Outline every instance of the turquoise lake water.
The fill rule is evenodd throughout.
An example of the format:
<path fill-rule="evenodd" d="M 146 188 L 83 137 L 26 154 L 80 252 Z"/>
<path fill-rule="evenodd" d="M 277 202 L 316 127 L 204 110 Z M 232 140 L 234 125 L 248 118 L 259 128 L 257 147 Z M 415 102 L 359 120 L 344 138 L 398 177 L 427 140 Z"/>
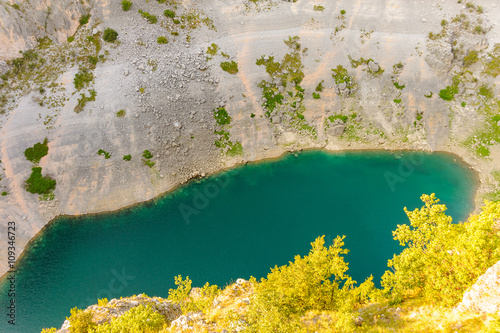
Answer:
<path fill-rule="evenodd" d="M 6 324 L 7 286 L 4 279 L 0 286 L 0 303 L 3 310 L 0 323 L 0 332 L 40 332 L 43 327 L 60 327 L 73 306 L 83 308 L 96 303 L 98 298 L 113 298 L 143 293 L 167 298 L 169 288 L 174 287 L 174 276 L 180 274 L 191 278 L 195 287 L 207 282 L 223 286 L 239 278 L 264 277 L 274 265 L 285 265 L 297 254 L 306 255 L 316 237 L 323 235 L 330 244 L 337 235 L 346 235 L 345 245 L 350 251 L 346 258 L 350 268 L 348 273 L 360 283 L 372 273 L 377 283 L 386 268 L 387 260 L 402 249 L 390 234 L 397 224 L 409 223 L 402 208 L 414 209 L 421 206 L 420 195 L 434 193 L 449 207 L 448 213 L 457 221 L 464 220 L 473 209 L 473 199 L 476 189 L 475 174 L 462 164 L 455 162 L 453 155 L 415 152 L 363 152 L 331 153 L 308 151 L 296 155 L 289 154 L 278 160 L 246 165 L 187 185 L 154 201 L 111 214 L 60 219 L 48 226 L 32 245 L 19 263 L 16 284 L 16 326 Z"/>

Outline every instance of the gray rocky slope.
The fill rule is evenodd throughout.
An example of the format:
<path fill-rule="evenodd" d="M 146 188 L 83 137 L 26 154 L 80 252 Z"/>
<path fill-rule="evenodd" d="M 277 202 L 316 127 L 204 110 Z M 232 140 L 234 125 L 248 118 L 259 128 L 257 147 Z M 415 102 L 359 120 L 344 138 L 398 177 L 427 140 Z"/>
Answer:
<path fill-rule="evenodd" d="M 2 89 L 3 113 L 0 117 L 1 188 L 7 194 L 0 199 L 0 220 L 17 222 L 17 254 L 53 217 L 115 210 L 154 198 L 191 178 L 207 175 L 239 163 L 278 156 L 286 151 L 308 148 L 343 149 L 411 149 L 447 151 L 457 154 L 479 172 L 481 183 L 478 204 L 483 194 L 499 189 L 492 175 L 500 164 L 500 146 L 495 136 L 485 135 L 497 131 L 484 108 L 495 109 L 500 76 L 486 75 L 484 70 L 495 58 L 494 45 L 500 41 L 497 22 L 500 12 L 494 1 L 476 1 L 473 8 L 454 1 L 318 1 L 300 0 L 296 2 L 227 0 L 146 2 L 134 2 L 131 9 L 125 13 L 118 0 L 82 2 L 54 1 L 19 3 L 19 10 L 4 1 L 0 7 L 0 59 L 9 60 L 37 44 L 37 38 L 47 37 L 37 49 L 38 59 L 25 72 L 8 78 Z M 25 185 L 33 164 L 24 157 L 24 150 L 45 139 L 49 141 L 49 153 L 40 162 L 43 172 L 57 181 L 53 199 L 26 192 Z M 93 74 L 91 82 L 78 91 L 73 82 L 76 73 L 85 68 Z M 452 102 L 438 98 L 439 91 L 455 83 L 457 91 Z M 230 124 L 217 124 L 213 111 L 223 106 L 231 118 Z M 267 64 L 284 59 L 289 59 L 271 76 L 256 61 Z M 263 92 L 283 95 L 283 100 L 273 111 Z M 102 42 L 103 31 L 109 27 L 118 32 L 118 42 Z M 237 62 L 238 72 L 232 75 L 221 68 L 221 62 Z M 0 66 L 1 73 L 15 70 L 15 64 L 9 61 Z M 174 10 L 179 23 L 163 15 L 165 9 Z M 150 23 L 138 10 L 157 16 L 157 23 Z M 91 15 L 88 23 L 79 26 L 78 18 L 87 13 Z M 464 60 L 472 51 L 477 52 L 478 60 L 470 63 Z M 297 89 L 291 81 L 302 73 L 304 77 Z M 83 107 L 77 107 L 82 94 L 90 99 Z M 154 155 L 149 161 L 140 155 L 147 149 Z M 7 242 L 2 237 L 0 251 L 6 254 Z M 340 64 L 348 71 L 333 77 Z M 7 271 L 6 260 L 0 260 L 0 272 Z M 169 39 L 167 45 L 156 42 L 161 35 Z M 110 159 L 98 154 L 99 148 L 111 154 Z M 481 87 L 486 87 L 492 96 L 480 95 Z M 484 148 L 489 152 L 487 158 L 476 155 Z M 7 224 L 1 223 L 0 233 L 5 236 Z M 116 116 L 119 110 L 126 111 L 123 117 Z M 122 157 L 129 154 L 133 158 L 127 162 Z M 65 42 L 72 35 L 75 41 Z"/>

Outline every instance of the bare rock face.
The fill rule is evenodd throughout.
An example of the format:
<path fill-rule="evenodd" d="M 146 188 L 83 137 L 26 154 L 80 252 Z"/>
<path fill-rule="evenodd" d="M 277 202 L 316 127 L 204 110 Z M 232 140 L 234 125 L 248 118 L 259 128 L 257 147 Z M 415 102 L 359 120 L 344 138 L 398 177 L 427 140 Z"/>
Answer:
<path fill-rule="evenodd" d="M 52 40 L 62 42 L 66 40 L 68 36 L 73 35 L 79 25 L 79 18 L 87 12 L 81 2 L 69 0 L 32 0 L 22 1 L 16 0 L 16 3 L 12 4 L 0 3 L 0 20 L 2 23 L 0 26 L 0 60 L 6 60 L 19 57 L 19 51 L 25 51 L 36 46 L 38 38 L 48 37 Z"/>
<path fill-rule="evenodd" d="M 487 270 L 486 273 L 479 277 L 475 284 L 464 294 L 462 302 L 456 307 L 460 311 L 469 311 L 483 313 L 497 313 L 500 309 L 500 261 Z"/>
<path fill-rule="evenodd" d="M 425 59 L 428 65 L 433 69 L 438 72 L 448 72 L 452 66 L 452 62 L 454 58 L 451 45 L 442 41 L 438 41 L 430 44 L 428 46 L 429 51 L 429 55 Z"/>

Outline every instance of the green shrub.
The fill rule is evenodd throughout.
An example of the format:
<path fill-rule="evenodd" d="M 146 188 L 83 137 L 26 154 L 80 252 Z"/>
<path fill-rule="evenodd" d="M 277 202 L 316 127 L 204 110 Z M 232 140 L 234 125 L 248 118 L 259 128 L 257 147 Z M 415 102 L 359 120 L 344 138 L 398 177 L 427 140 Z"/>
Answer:
<path fill-rule="evenodd" d="M 76 90 L 80 90 L 88 85 L 93 79 L 93 73 L 87 69 L 86 70 L 85 68 L 80 70 L 77 74 L 75 74 L 74 83 Z"/>
<path fill-rule="evenodd" d="M 123 156 L 123 160 L 128 161 L 132 160 L 131 159 L 131 155 L 129 154 L 130 155 L 125 155 Z"/>
<path fill-rule="evenodd" d="M 394 85 L 397 89 L 402 90 L 405 88 L 405 85 L 399 85 L 399 84 L 398 82 L 394 82 Z"/>
<path fill-rule="evenodd" d="M 88 312 L 79 309 L 75 308 L 71 309 L 71 315 L 68 319 L 71 324 L 70 333 L 87 333 L 98 326 L 92 322 L 92 312 Z"/>
<path fill-rule="evenodd" d="M 349 250 L 344 249 L 343 237 L 337 237 L 330 246 L 325 247 L 324 236 L 317 238 L 311 245 L 312 247 L 308 255 L 303 257 L 299 255 L 295 256 L 295 260 L 287 265 L 279 267 L 275 266 L 267 276 L 258 283 L 254 283 L 254 295 L 247 314 L 251 332 L 299 332 L 300 318 L 309 311 L 335 311 L 342 319 L 331 324 L 336 326 L 334 332 L 352 332 L 355 328 L 351 311 L 356 302 L 364 302 L 373 289 L 372 277 L 370 278 L 358 288 L 354 288 L 355 282 L 347 275 L 348 265 L 343 259 Z"/>
<path fill-rule="evenodd" d="M 166 9 L 163 14 L 165 14 L 163 15 L 170 18 L 174 18 L 176 14 L 175 13 L 174 11 L 167 9 Z"/>
<path fill-rule="evenodd" d="M 32 172 L 29 178 L 25 182 L 26 190 L 31 193 L 43 194 L 47 194 L 56 187 L 56 181 L 48 176 L 42 177 L 42 167 L 33 167 Z"/>
<path fill-rule="evenodd" d="M 394 101 L 393 99 L 394 103 L 399 104 L 403 101 L 400 99 L 394 99 Z"/>
<path fill-rule="evenodd" d="M 121 2 L 122 8 L 124 11 L 128 11 L 132 6 L 133 3 L 130 1 L 126 0 L 122 0 Z"/>
<path fill-rule="evenodd" d="M 188 275 L 185 280 L 179 275 L 174 277 L 177 288 L 175 289 L 169 289 L 168 296 L 169 300 L 180 305 L 183 313 L 199 311 L 205 312 L 212 304 L 216 296 L 220 294 L 221 291 L 217 285 L 210 285 L 207 283 L 199 290 L 199 294 L 201 297 L 194 299 L 189 295 L 192 288 L 192 282 Z"/>
<path fill-rule="evenodd" d="M 346 11 L 345 10 L 341 10 L 340 13 L 341 15 L 345 15 L 346 13 Z"/>
<path fill-rule="evenodd" d="M 230 61 L 232 62 L 222 62 L 220 65 L 223 70 L 231 74 L 236 74 L 238 71 L 238 64 L 234 61 Z"/>
<path fill-rule="evenodd" d="M 453 100 L 454 96 L 454 95 L 458 93 L 459 78 L 456 75 L 453 79 L 453 81 L 452 85 L 448 86 L 444 89 L 440 90 L 439 96 L 444 100 L 449 101 Z"/>
<path fill-rule="evenodd" d="M 243 153 L 243 148 L 241 142 L 237 142 L 233 143 L 231 142 L 229 149 L 225 153 L 229 156 L 233 156 L 242 155 Z"/>
<path fill-rule="evenodd" d="M 215 56 L 218 52 L 219 48 L 217 44 L 213 43 L 207 48 L 207 53 L 210 55 Z"/>
<path fill-rule="evenodd" d="M 464 57 L 463 64 L 466 68 L 467 67 L 475 63 L 479 60 L 478 53 L 477 51 L 473 50 L 472 50 Z"/>
<path fill-rule="evenodd" d="M 73 41 L 74 41 L 74 36 L 70 36 L 67 38 L 67 42 L 70 43 Z"/>
<path fill-rule="evenodd" d="M 147 166 L 151 168 L 154 167 L 155 163 L 155 162 L 145 159 L 142 159 L 143 163 Z"/>
<path fill-rule="evenodd" d="M 116 41 L 117 37 L 118 37 L 118 33 L 114 30 L 110 28 L 106 28 L 104 31 L 103 38 L 106 42 L 112 42 Z"/>
<path fill-rule="evenodd" d="M 119 110 L 116 114 L 117 117 L 124 117 L 126 113 L 127 112 L 123 109 Z"/>
<path fill-rule="evenodd" d="M 164 36 L 159 36 L 157 39 L 157 43 L 160 44 L 166 44 L 168 43 L 168 39 Z"/>
<path fill-rule="evenodd" d="M 173 19 L 173 23 L 176 24 L 180 24 L 180 20 L 176 19 Z"/>
<path fill-rule="evenodd" d="M 348 116 L 342 115 L 334 115 L 336 116 L 332 116 L 328 117 L 329 121 L 333 123 L 336 119 L 340 119 L 343 123 L 346 123 L 348 119 Z"/>
<path fill-rule="evenodd" d="M 476 147 L 476 153 L 480 156 L 481 156 L 485 157 L 490 156 L 490 151 L 488 147 L 484 145 L 480 145 Z"/>
<path fill-rule="evenodd" d="M 381 283 L 387 296 L 395 301 L 400 301 L 409 297 L 421 296 L 427 301 L 448 306 L 452 306 L 461 300 L 463 294 L 476 280 L 488 268 L 500 259 L 500 239 L 493 229 L 496 222 L 500 217 L 500 202 L 494 203 L 487 202 L 479 215 L 471 215 L 467 222 L 454 224 L 451 217 L 444 213 L 447 209 L 445 205 L 439 204 L 439 200 L 433 194 L 420 197 L 425 205 L 420 209 L 409 211 L 405 208 L 405 212 L 410 220 L 410 226 L 405 224 L 399 225 L 393 234 L 395 240 L 399 241 L 401 246 L 405 247 L 399 255 L 394 255 L 393 259 L 389 260 L 388 265 L 392 270 L 386 271 L 382 278 Z"/>
<path fill-rule="evenodd" d="M 145 12 L 141 10 L 138 10 L 142 17 L 147 19 L 147 21 L 151 24 L 155 24 L 157 21 L 157 16 L 149 14 L 148 12 Z"/>
<path fill-rule="evenodd" d="M 5 191 L 4 190 L 1 194 L 1 196 L 7 196 L 9 193 Z"/>
<path fill-rule="evenodd" d="M 80 25 L 84 25 L 87 24 L 91 16 L 90 14 L 86 14 L 88 15 L 84 15 L 80 17 L 79 21 Z"/>
<path fill-rule="evenodd" d="M 176 36 L 180 35 L 179 34 L 178 32 L 174 31 L 173 32 L 172 30 L 171 35 Z"/>
<path fill-rule="evenodd" d="M 44 143 L 35 143 L 33 147 L 27 148 L 24 152 L 26 159 L 34 163 L 39 163 L 40 159 L 48 154 L 48 141 L 46 137 L 43 142 Z"/>
<path fill-rule="evenodd" d="M 123 314 L 123 315 L 113 319 L 109 322 L 96 326 L 95 329 L 89 332 L 96 333 L 108 333 L 131 332 L 158 332 L 165 324 L 165 319 L 159 312 L 155 311 L 151 305 L 140 304 L 140 305 L 132 308 Z M 81 332 L 87 332 L 86 330 Z M 73 328 L 72 324 L 71 328 Z"/>
<path fill-rule="evenodd" d="M 225 109 L 226 108 L 221 107 L 223 108 L 218 108 L 214 110 L 214 118 L 216 121 L 218 125 L 229 125 L 231 121 L 231 117 L 230 117 Z"/>
<path fill-rule="evenodd" d="M 149 159 L 153 157 L 153 156 L 149 150 L 144 150 L 142 155 L 145 159 Z"/>
<path fill-rule="evenodd" d="M 322 92 L 323 90 L 323 84 L 324 80 L 323 80 L 316 86 L 315 90 L 318 92 Z"/>
<path fill-rule="evenodd" d="M 75 107 L 74 111 L 77 113 L 81 112 L 84 108 L 87 102 L 91 101 L 95 101 L 96 92 L 95 90 L 91 90 L 89 91 L 90 95 L 88 98 L 85 94 L 81 94 L 81 98 L 79 99 L 77 104 Z"/>
<path fill-rule="evenodd" d="M 433 92 L 429 92 L 431 93 L 424 95 L 426 98 L 432 98 L 433 94 Z"/>
<path fill-rule="evenodd" d="M 101 149 L 99 149 L 97 153 L 99 155 L 104 155 L 105 159 L 109 159 L 111 156 L 111 154 Z"/>
<path fill-rule="evenodd" d="M 320 99 L 321 98 L 319 93 L 314 93 L 312 94 L 313 98 L 314 99 Z"/>
<path fill-rule="evenodd" d="M 489 87 L 485 85 L 481 85 L 478 91 L 478 94 L 482 96 L 486 99 L 492 99 L 494 94 L 492 89 Z"/>
<path fill-rule="evenodd" d="M 314 5 L 313 10 L 316 11 L 324 11 L 325 7 L 320 5 Z"/>

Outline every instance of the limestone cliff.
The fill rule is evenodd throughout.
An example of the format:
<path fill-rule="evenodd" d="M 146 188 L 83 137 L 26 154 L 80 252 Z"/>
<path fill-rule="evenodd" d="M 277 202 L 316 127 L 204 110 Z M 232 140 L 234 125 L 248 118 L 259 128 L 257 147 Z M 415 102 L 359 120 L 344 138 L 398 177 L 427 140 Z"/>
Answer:
<path fill-rule="evenodd" d="M 37 46 L 37 39 L 47 37 L 60 43 L 66 41 L 67 37 L 73 35 L 79 25 L 79 18 L 88 12 L 90 8 L 86 8 L 83 2 L 72 0 L 29 0 L 25 1 L 4 1 L 0 2 L 0 60 L 6 60 L 19 57 L 19 52 L 28 50 Z"/>

